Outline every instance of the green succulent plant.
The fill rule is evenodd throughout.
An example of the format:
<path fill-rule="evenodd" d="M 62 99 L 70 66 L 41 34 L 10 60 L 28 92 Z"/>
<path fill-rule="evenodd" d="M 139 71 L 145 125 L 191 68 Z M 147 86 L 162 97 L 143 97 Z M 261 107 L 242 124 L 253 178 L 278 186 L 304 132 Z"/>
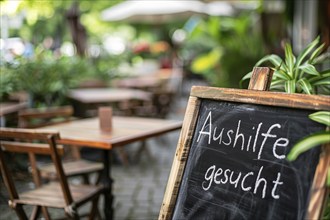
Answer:
<path fill-rule="evenodd" d="M 258 61 L 255 66 L 259 66 L 265 63 L 270 63 L 273 65 L 274 75 L 271 84 L 271 90 L 284 91 L 288 93 L 324 94 L 330 94 L 330 69 L 319 71 L 316 69 L 317 65 L 327 62 L 330 62 L 330 58 L 329 53 L 322 53 L 325 49 L 325 44 L 319 45 L 320 39 L 318 36 L 296 57 L 293 53 L 291 45 L 288 43 L 285 44 L 285 56 L 284 60 L 279 56 L 275 54 L 267 55 Z M 251 78 L 252 72 L 251 72 L 242 77 L 241 84 L 247 79 Z"/>

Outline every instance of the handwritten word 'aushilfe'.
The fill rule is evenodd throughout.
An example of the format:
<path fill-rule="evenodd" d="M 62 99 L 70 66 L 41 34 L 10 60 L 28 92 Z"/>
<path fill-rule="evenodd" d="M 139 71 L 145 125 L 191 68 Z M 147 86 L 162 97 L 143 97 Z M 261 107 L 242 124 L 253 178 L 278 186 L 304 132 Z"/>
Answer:
<path fill-rule="evenodd" d="M 212 116 L 212 112 L 210 111 L 199 133 L 197 141 L 198 143 L 203 135 L 208 137 L 208 144 L 211 144 L 211 141 L 216 142 L 220 145 L 232 146 L 234 148 L 238 145 L 243 152 L 243 150 L 256 152 L 257 148 L 259 148 L 257 153 L 258 153 L 257 159 L 261 159 L 262 152 L 266 143 L 269 144 L 271 140 L 273 147 L 272 151 L 275 158 L 279 159 L 283 159 L 286 157 L 285 154 L 278 153 L 278 147 L 282 147 L 284 148 L 288 146 L 289 142 L 287 138 L 280 137 L 278 138 L 276 134 L 276 130 L 281 129 L 281 125 L 277 123 L 272 125 L 268 128 L 266 132 L 260 132 L 262 128 L 265 129 L 261 121 L 257 126 L 253 126 L 251 129 L 256 132 L 252 135 L 247 135 L 241 132 L 241 120 L 238 121 L 235 129 L 228 129 L 222 128 L 219 132 L 217 126 L 213 125 Z M 261 146 L 257 146 L 257 142 L 259 138 L 262 138 Z"/>
<path fill-rule="evenodd" d="M 235 188 L 239 188 L 244 191 L 248 191 L 257 194 L 260 187 L 261 191 L 261 198 L 265 198 L 267 191 L 267 187 L 272 184 L 271 192 L 271 196 L 275 199 L 279 199 L 280 195 L 277 193 L 278 189 L 278 186 L 284 183 L 280 181 L 281 175 L 280 171 L 277 173 L 277 177 L 271 182 L 268 180 L 262 177 L 263 166 L 261 166 L 257 174 L 254 172 L 249 172 L 245 174 L 238 172 L 238 174 L 233 171 L 229 169 L 224 170 L 221 168 L 216 169 L 216 165 L 211 165 L 207 170 L 205 174 L 205 180 L 202 184 L 202 188 L 206 191 L 209 190 L 213 182 L 218 185 L 221 184 L 228 184 L 234 185 Z"/>

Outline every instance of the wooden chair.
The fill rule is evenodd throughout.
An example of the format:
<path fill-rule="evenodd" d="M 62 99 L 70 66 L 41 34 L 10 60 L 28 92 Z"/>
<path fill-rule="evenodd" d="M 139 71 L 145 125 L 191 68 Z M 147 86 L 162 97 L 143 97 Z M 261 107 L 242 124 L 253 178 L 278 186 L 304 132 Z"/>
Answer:
<path fill-rule="evenodd" d="M 70 106 L 58 106 L 58 107 L 36 108 L 32 108 L 21 110 L 19 113 L 19 127 L 24 128 L 36 128 L 63 122 L 69 121 L 73 119 L 73 108 Z"/>
<path fill-rule="evenodd" d="M 44 109 L 27 109 L 19 112 L 19 124 L 21 128 L 35 128 L 53 124 L 66 122 L 72 120 L 73 110 L 72 106 L 62 106 L 60 107 L 52 107 Z M 77 176 L 82 176 L 84 183 L 89 184 L 89 175 L 93 173 L 97 173 L 98 175 L 96 182 L 98 182 L 100 174 L 103 169 L 103 164 L 99 162 L 94 162 L 82 159 L 80 153 L 80 149 L 77 147 L 70 147 L 70 152 L 66 152 L 67 155 L 70 154 L 70 157 L 65 159 L 63 165 L 65 173 L 68 177 Z M 32 153 L 29 153 L 29 158 L 31 165 L 32 169 L 38 170 L 38 175 L 45 179 L 53 180 L 57 177 L 55 168 L 52 164 L 40 165 L 42 164 L 37 165 L 36 155 Z"/>
<path fill-rule="evenodd" d="M 37 206 L 36 212 L 33 212 L 30 219 L 36 219 L 40 214 L 41 209 L 45 218 L 50 219 L 47 208 L 54 208 L 63 209 L 68 219 L 80 219 L 77 211 L 80 206 L 88 202 L 92 203 L 91 209 L 89 213 L 89 219 L 95 219 L 99 213 L 97 208 L 99 196 L 104 189 L 99 185 L 70 185 L 67 180 L 61 161 L 60 155 L 61 149 L 60 150 L 56 144 L 56 140 L 60 137 L 57 132 L 44 132 L 28 129 L 0 128 L 0 165 L 2 177 L 9 194 L 9 199 L 8 203 L 11 208 L 13 208 L 19 218 L 24 220 L 27 219 L 27 215 L 23 208 L 24 205 Z M 35 189 L 19 192 L 12 177 L 13 172 L 10 172 L 8 165 L 10 162 L 7 157 L 6 159 L 3 151 L 10 151 L 16 153 L 27 153 L 32 152 L 35 154 L 48 154 L 50 155 L 56 171 L 58 182 L 52 181 L 50 183 L 37 185 Z"/>

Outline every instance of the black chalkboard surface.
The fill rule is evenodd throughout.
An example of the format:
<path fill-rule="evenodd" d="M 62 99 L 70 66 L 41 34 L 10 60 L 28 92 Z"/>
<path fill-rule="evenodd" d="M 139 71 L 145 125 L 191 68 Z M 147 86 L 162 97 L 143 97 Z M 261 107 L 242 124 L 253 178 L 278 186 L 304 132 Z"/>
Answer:
<path fill-rule="evenodd" d="M 309 192 L 313 179 L 320 152 L 319 148 L 314 149 L 305 154 L 292 163 L 285 160 L 285 156 L 289 151 L 293 143 L 297 142 L 300 138 L 314 132 L 325 129 L 319 124 L 307 119 L 311 111 L 301 110 L 293 110 L 285 108 L 276 108 L 265 106 L 256 106 L 249 104 L 240 104 L 228 102 L 220 102 L 208 100 L 202 100 L 189 154 L 174 213 L 173 219 L 261 219 L 265 220 L 284 219 L 303 219 L 306 210 Z"/>
<path fill-rule="evenodd" d="M 330 110 L 330 96 L 323 96 L 281 93 L 262 91 L 201 87 L 197 86 L 192 88 L 178 144 L 159 217 L 161 219 L 185 220 L 190 219 L 215 219 L 220 220 L 235 219 L 246 219 L 250 220 L 261 219 L 275 220 L 290 219 L 319 219 L 326 196 L 325 181 L 330 162 L 329 148 L 316 147 L 302 154 L 293 162 L 286 161 L 286 156 L 297 141 L 310 134 L 325 129 L 324 126 L 309 119 L 307 115 L 320 110 Z"/>

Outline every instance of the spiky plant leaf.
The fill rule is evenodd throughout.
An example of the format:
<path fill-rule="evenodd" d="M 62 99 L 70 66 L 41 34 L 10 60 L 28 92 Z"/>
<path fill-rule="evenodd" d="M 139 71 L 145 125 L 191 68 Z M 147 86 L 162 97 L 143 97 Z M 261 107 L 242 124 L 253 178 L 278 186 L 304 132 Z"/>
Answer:
<path fill-rule="evenodd" d="M 330 126 L 330 111 L 319 111 L 309 115 L 309 118 L 313 120 L 322 124 L 324 124 L 328 126 Z M 330 139 L 329 140 L 330 142 Z"/>
<path fill-rule="evenodd" d="M 296 61 L 295 66 L 297 68 L 301 65 L 306 57 L 315 47 L 319 42 L 320 38 L 319 36 L 309 44 L 299 55 Z"/>
<path fill-rule="evenodd" d="M 308 63 L 304 63 L 304 64 L 298 67 L 298 69 L 304 72 L 305 73 L 312 75 L 317 75 L 315 76 L 319 75 L 319 73 L 313 65 Z"/>
<path fill-rule="evenodd" d="M 309 79 L 309 82 L 314 86 L 326 85 L 330 85 L 330 70 L 328 70 L 326 71 L 320 72 L 320 75 L 319 76 L 315 76 Z"/>
<path fill-rule="evenodd" d="M 312 94 L 313 92 L 313 88 L 312 86 L 306 78 L 301 78 L 303 79 L 298 80 L 298 82 L 297 82 L 300 86 L 303 91 L 307 94 Z"/>
<path fill-rule="evenodd" d="M 321 71 L 320 74 L 321 76 L 325 77 L 329 77 L 330 75 L 330 69 L 326 69 L 328 70 Z"/>
<path fill-rule="evenodd" d="M 285 62 L 288 69 L 288 76 L 289 74 L 292 78 L 293 76 L 293 71 L 295 59 L 296 59 L 294 55 L 293 54 L 292 49 L 290 44 L 286 43 L 285 46 Z"/>
<path fill-rule="evenodd" d="M 324 144 L 330 142 L 330 131 L 324 131 L 316 133 L 315 133 L 311 135 L 304 138 L 294 145 L 293 147 L 287 156 L 287 158 L 289 161 L 293 161 L 294 160 L 302 153 L 316 146 Z"/>
<path fill-rule="evenodd" d="M 288 93 L 295 93 L 296 89 L 295 80 L 287 80 L 289 81 L 285 81 L 285 91 Z"/>
<path fill-rule="evenodd" d="M 330 83 L 330 77 L 325 77 L 327 78 L 321 78 L 321 79 L 314 82 L 313 83 L 314 86 L 322 86 L 320 85 L 327 86 L 328 85 L 329 87 Z"/>
<path fill-rule="evenodd" d="M 284 81 L 280 79 L 278 80 L 272 80 L 270 88 L 272 89 L 270 90 L 276 90 L 283 91 L 284 89 Z"/>
<path fill-rule="evenodd" d="M 324 48 L 325 44 L 324 42 L 323 44 L 322 44 L 316 49 L 314 51 L 310 57 L 309 62 L 309 63 L 313 64 L 314 59 L 318 57 L 320 55 Z"/>
<path fill-rule="evenodd" d="M 273 81 L 272 79 L 271 85 L 275 85 L 273 86 L 278 85 L 282 84 L 283 87 L 284 81 L 283 79 L 274 79 Z"/>
<path fill-rule="evenodd" d="M 328 84 L 327 86 L 319 85 L 318 88 L 323 91 L 324 91 L 325 94 L 330 94 L 330 87 Z"/>
<path fill-rule="evenodd" d="M 280 64 L 284 62 L 283 61 L 278 55 L 272 54 L 270 55 L 268 55 L 264 57 L 257 62 L 255 66 L 259 66 L 264 63 L 268 61 L 272 63 L 275 67 L 278 67 L 282 65 Z"/>
<path fill-rule="evenodd" d="M 285 80 L 290 80 L 293 78 L 288 74 L 287 73 L 287 72 L 281 69 L 279 69 L 274 72 L 274 76 Z"/>
<path fill-rule="evenodd" d="M 318 64 L 329 63 L 330 61 L 330 52 L 326 52 L 320 55 L 314 59 L 312 64 L 314 65 Z"/>
<path fill-rule="evenodd" d="M 243 82 L 248 79 L 252 77 L 252 72 L 250 72 L 244 76 L 240 81 L 239 84 L 242 89 L 243 86 Z"/>
<path fill-rule="evenodd" d="M 320 72 L 318 76 L 314 76 L 309 79 L 310 82 L 314 82 L 324 78 L 330 77 L 330 69 L 325 71 Z"/>
<path fill-rule="evenodd" d="M 249 73 L 245 75 L 242 79 L 242 81 L 243 81 L 252 77 L 252 72 L 249 72 Z"/>

